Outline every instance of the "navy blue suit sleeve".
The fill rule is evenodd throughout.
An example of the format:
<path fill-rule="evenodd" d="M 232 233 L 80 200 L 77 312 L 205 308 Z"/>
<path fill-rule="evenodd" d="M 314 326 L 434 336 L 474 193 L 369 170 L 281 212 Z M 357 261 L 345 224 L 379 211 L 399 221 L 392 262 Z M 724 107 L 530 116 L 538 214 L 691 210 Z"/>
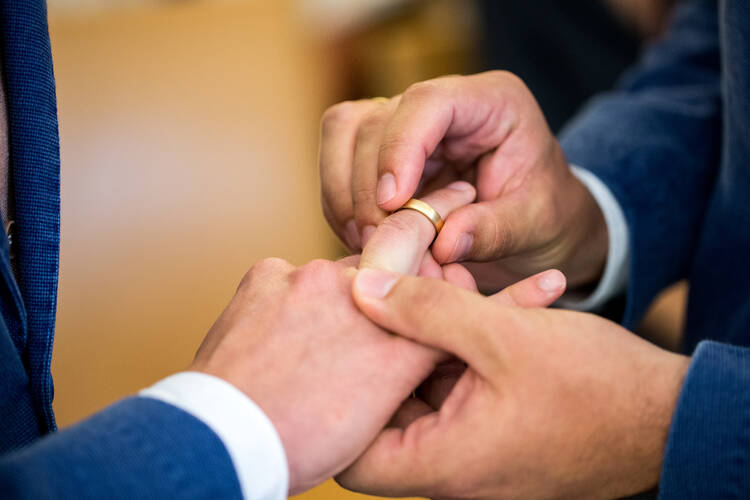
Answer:
<path fill-rule="evenodd" d="M 706 341 L 698 345 L 686 377 L 673 419 L 668 439 L 662 472 L 659 498 L 663 500 L 677 500 L 718 498 L 727 499 L 747 498 L 750 491 L 750 349 Z"/>
<path fill-rule="evenodd" d="M 182 410 L 160 401 L 143 397 L 133 397 L 121 401 L 69 429 L 44 437 L 28 447 L 0 458 L 0 490 L 2 498 L 111 499 L 155 498 L 222 499 L 243 498 L 231 459 L 221 441 L 205 424 Z"/>
<path fill-rule="evenodd" d="M 721 134 L 720 52 L 716 1 L 691 1 L 678 8 L 667 34 L 645 52 L 639 64 L 625 75 L 618 89 L 593 99 L 561 134 L 561 144 L 569 162 L 592 171 L 610 188 L 622 207 L 630 232 L 630 270 L 624 324 L 630 328 L 638 321 L 655 295 L 665 287 L 686 275 L 697 244 L 698 233 L 718 168 Z"/>

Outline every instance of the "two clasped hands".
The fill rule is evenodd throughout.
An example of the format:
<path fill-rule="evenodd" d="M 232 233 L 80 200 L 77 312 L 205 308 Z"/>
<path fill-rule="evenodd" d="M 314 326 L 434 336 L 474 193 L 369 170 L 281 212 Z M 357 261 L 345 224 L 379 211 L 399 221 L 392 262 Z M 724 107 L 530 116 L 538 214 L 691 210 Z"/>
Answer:
<path fill-rule="evenodd" d="M 334 476 L 346 488 L 379 495 L 445 498 L 613 498 L 644 491 L 657 485 L 669 425 L 689 360 L 656 347 L 610 321 L 591 314 L 546 308 L 569 290 L 596 286 L 608 257 L 607 227 L 596 201 L 572 172 L 531 93 L 519 79 L 503 71 L 476 75 L 447 77 L 417 84 L 394 98 L 342 103 L 328 110 L 323 118 L 320 163 L 324 211 L 330 225 L 355 255 L 338 262 L 315 261 L 298 268 L 278 259 L 264 260 L 246 273 L 233 299 L 208 334 L 191 368 L 223 378 L 238 387 L 263 409 L 281 438 L 289 466 L 291 494 L 302 492 Z M 414 210 L 397 210 L 412 197 L 422 199 L 440 213 L 446 223 L 438 235 L 428 218 Z"/>

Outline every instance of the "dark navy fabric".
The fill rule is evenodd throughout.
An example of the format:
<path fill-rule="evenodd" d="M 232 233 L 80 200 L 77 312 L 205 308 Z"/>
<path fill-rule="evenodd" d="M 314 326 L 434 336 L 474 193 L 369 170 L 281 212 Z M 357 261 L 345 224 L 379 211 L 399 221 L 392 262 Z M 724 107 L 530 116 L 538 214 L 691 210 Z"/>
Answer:
<path fill-rule="evenodd" d="M 148 398 L 127 398 L 67 430 L 56 432 L 52 406 L 53 391 L 50 367 L 56 306 L 59 244 L 60 190 L 60 169 L 55 89 L 44 0 L 0 0 L 0 26 L 7 99 L 10 159 L 10 191 L 15 207 L 16 231 L 15 235 L 18 281 L 12 271 L 7 241 L 0 236 L 0 498 L 239 498 L 242 492 L 231 460 L 221 440 L 203 422 L 170 405 Z"/>
<path fill-rule="evenodd" d="M 27 311 L 26 350 L 26 362 L 31 373 L 32 394 L 41 419 L 40 424 L 44 431 L 53 430 L 55 426 L 51 405 L 53 390 L 50 367 L 56 307 L 59 242 L 60 203 L 59 172 L 60 165 L 56 99 L 46 15 L 46 7 L 43 1 L 7 0 L 1 3 L 4 73 L 6 80 L 9 123 L 9 143 L 11 163 L 11 190 L 16 211 L 16 239 L 19 276 L 18 284 Z"/>
<path fill-rule="evenodd" d="M 593 171 L 608 185 L 623 208 L 631 236 L 629 280 L 623 324 L 633 327 L 660 289 L 685 277 L 691 282 L 683 349 L 686 354 L 695 353 L 679 400 L 669 436 L 660 489 L 660 498 L 750 498 L 750 291 L 750 38 L 750 3 L 745 0 L 691 1 L 682 4 L 668 33 L 647 52 L 641 64 L 626 76 L 619 89 L 594 101 L 562 134 L 561 143 L 569 161 Z"/>
<path fill-rule="evenodd" d="M 204 424 L 176 407 L 154 399 L 137 397 L 123 400 L 71 428 L 44 438 L 18 452 L 0 458 L 0 498 L 57 499 L 123 499 L 146 498 L 225 499 L 242 498 L 238 481 L 227 461 L 227 454 L 222 444 Z"/>
<path fill-rule="evenodd" d="M 746 348 L 706 340 L 698 345 L 685 380 L 668 439 L 668 448 L 662 468 L 662 499 L 750 499 L 750 356 Z"/>

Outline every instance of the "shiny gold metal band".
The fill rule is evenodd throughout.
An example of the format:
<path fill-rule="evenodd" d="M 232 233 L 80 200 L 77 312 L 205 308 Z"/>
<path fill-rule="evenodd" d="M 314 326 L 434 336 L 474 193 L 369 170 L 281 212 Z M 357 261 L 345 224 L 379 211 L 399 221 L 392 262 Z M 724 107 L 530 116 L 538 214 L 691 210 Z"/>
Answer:
<path fill-rule="evenodd" d="M 430 221 L 434 226 L 438 234 L 443 226 L 444 222 L 439 213 L 428 204 L 420 200 L 412 198 L 405 203 L 399 210 L 410 209 L 420 213 L 430 220 Z"/>

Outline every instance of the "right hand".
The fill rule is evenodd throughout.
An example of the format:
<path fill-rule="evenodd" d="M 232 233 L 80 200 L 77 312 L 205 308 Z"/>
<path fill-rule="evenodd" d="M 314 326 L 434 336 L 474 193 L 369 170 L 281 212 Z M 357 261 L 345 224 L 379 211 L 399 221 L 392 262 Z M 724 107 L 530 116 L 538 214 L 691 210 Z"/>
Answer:
<path fill-rule="evenodd" d="M 607 255 L 607 227 L 600 209 L 586 187 L 573 175 L 532 94 L 520 79 L 509 73 L 496 71 L 469 76 L 450 76 L 415 84 L 393 99 L 375 99 L 337 104 L 324 113 L 321 128 L 320 167 L 324 213 L 332 228 L 353 252 L 361 249 L 387 215 L 414 196 L 421 196 L 460 178 L 475 183 L 479 202 L 458 208 L 445 219 L 445 226 L 431 248 L 438 264 L 463 261 L 488 263 L 475 273 L 481 288 L 494 292 L 526 276 L 553 267 L 564 271 L 572 288 L 587 285 L 600 278 Z"/>

